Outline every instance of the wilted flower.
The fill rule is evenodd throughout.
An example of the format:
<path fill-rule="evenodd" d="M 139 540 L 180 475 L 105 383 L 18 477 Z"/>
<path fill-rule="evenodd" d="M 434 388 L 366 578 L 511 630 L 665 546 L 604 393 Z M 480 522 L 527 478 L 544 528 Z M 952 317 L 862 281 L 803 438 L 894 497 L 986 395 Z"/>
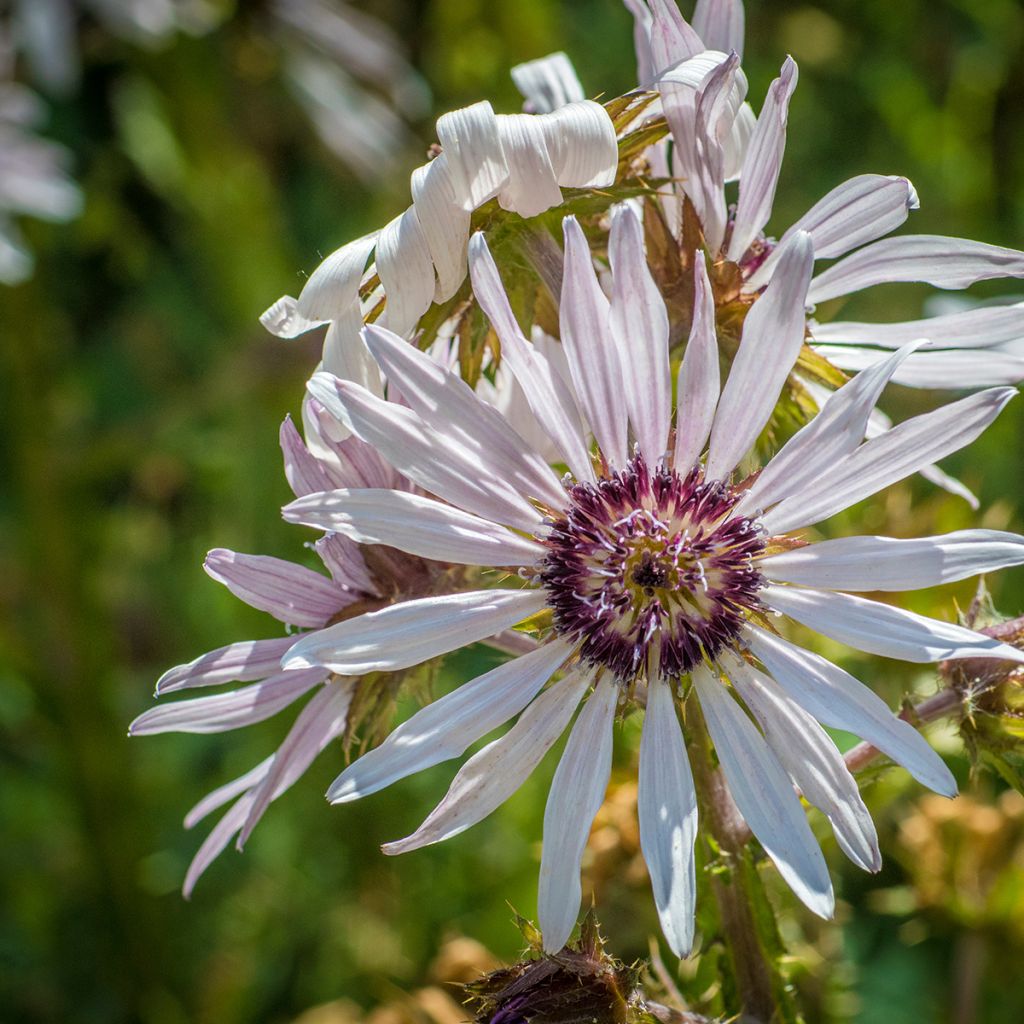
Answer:
<path fill-rule="evenodd" d="M 517 725 L 464 764 L 447 795 L 412 836 L 384 847 L 393 854 L 452 837 L 486 816 L 517 788 L 556 741 L 588 693 L 554 778 L 545 815 L 539 915 L 547 949 L 559 949 L 571 932 L 580 902 L 579 866 L 589 829 L 607 786 L 615 710 L 646 706 L 640 761 L 640 835 L 665 933 L 676 952 L 689 950 L 693 933 L 696 798 L 675 705 L 689 697 L 698 700 L 737 806 L 788 883 L 813 911 L 828 916 L 834 903 L 828 873 L 792 785 L 828 815 L 843 851 L 866 870 L 880 864 L 874 829 L 852 778 L 819 722 L 862 735 L 934 790 L 950 795 L 957 789 L 950 773 L 921 736 L 843 669 L 779 636 L 773 616 L 782 614 L 856 649 L 917 663 L 971 656 L 1024 661 L 1023 653 L 980 634 L 842 591 L 912 590 L 1024 561 L 1024 539 L 990 530 L 912 540 L 856 536 L 807 545 L 796 534 L 974 440 L 1015 393 L 999 387 L 961 400 L 864 442 L 866 422 L 882 389 L 915 346 L 905 346 L 837 391 L 759 474 L 736 475 L 768 420 L 804 341 L 806 297 L 814 255 L 809 234 L 799 230 L 783 244 L 770 282 L 747 314 L 728 378 L 721 388 L 712 288 L 704 258 L 693 264 L 694 317 L 678 379 L 678 407 L 672 415 L 668 314 L 645 260 L 642 223 L 628 204 L 613 212 L 610 237 L 611 299 L 605 298 L 581 227 L 566 217 L 560 331 L 568 378 L 522 335 L 482 236 L 474 236 L 470 262 L 474 288 L 538 424 L 557 447 L 564 478 L 459 378 L 388 330 L 367 326 L 364 340 L 404 405 L 384 401 L 356 383 L 317 373 L 309 389 L 328 411 L 431 497 L 386 489 L 340 489 L 299 499 L 285 510 L 286 518 L 445 563 L 517 569 L 525 583 L 403 601 L 301 637 L 282 661 L 288 669 L 326 668 L 340 675 L 402 670 L 522 623 L 540 634 L 540 646 L 427 706 L 341 775 L 328 792 L 333 802 L 353 800 L 451 757 L 521 712 Z"/>

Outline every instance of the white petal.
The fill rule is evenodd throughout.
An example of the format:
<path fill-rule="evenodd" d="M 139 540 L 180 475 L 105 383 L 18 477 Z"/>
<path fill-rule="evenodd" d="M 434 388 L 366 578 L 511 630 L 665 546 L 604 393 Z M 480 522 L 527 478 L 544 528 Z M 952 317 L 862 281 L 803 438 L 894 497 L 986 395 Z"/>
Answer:
<path fill-rule="evenodd" d="M 321 369 L 343 379 L 352 381 L 382 398 L 384 393 L 380 370 L 367 349 L 361 335 L 363 321 L 359 310 L 354 308 L 351 312 L 331 323 L 325 336 Z"/>
<path fill-rule="evenodd" d="M 756 124 L 756 117 L 749 103 L 744 102 L 737 112 L 736 117 L 732 124 L 729 137 L 725 144 L 725 181 L 730 182 L 738 179 L 742 171 L 742 167 Z"/>
<path fill-rule="evenodd" d="M 591 481 L 595 479 L 589 453 L 584 442 L 575 400 L 562 378 L 537 349 L 523 335 L 513 313 L 483 233 L 477 232 L 470 241 L 470 268 L 475 296 L 499 336 L 503 358 L 517 378 L 533 413 L 557 446 L 567 464 L 577 480 Z"/>
<path fill-rule="evenodd" d="M 697 463 L 710 433 L 720 392 L 719 354 L 716 333 L 714 298 L 707 272 L 705 255 L 700 251 L 695 260 L 695 283 L 693 320 L 689 337 L 678 374 L 676 433 L 674 465 L 677 472 L 685 474 Z"/>
<path fill-rule="evenodd" d="M 461 109 L 444 114 L 437 122 L 437 136 L 447 157 L 456 194 L 461 197 L 463 210 L 471 211 L 496 195 L 508 180 L 508 170 L 498 133 L 496 116 L 489 102 L 483 101 Z"/>
<path fill-rule="evenodd" d="M 358 313 L 358 289 L 367 260 L 376 242 L 376 232 L 346 244 L 328 256 L 312 274 L 299 295 L 296 310 L 297 314 L 309 321 L 328 321 L 338 319 L 354 307 Z"/>
<path fill-rule="evenodd" d="M 565 500 L 565 492 L 551 468 L 512 428 L 494 407 L 485 402 L 456 374 L 441 367 L 425 353 L 389 332 L 368 324 L 364 333 L 367 344 L 390 381 L 398 387 L 404 399 L 426 424 L 441 433 L 457 437 L 483 467 L 489 459 L 500 465 L 504 481 L 525 497 L 542 500 L 550 506 L 561 507 Z"/>
<path fill-rule="evenodd" d="M 657 466 L 665 454 L 671 417 L 671 382 L 669 362 L 669 323 L 664 303 L 647 265 L 641 221 L 629 204 L 621 204 L 613 208 L 609 247 L 613 284 L 609 323 L 617 343 L 629 418 L 641 452 L 649 466 Z"/>
<path fill-rule="evenodd" d="M 650 35 L 651 52 L 653 60 L 653 70 L 655 75 L 672 66 L 707 49 L 700 37 L 682 16 L 674 0 L 649 0 L 652 16 Z"/>
<path fill-rule="evenodd" d="M 771 283 L 747 313 L 738 350 L 720 398 L 711 433 L 706 473 L 710 479 L 726 479 L 755 442 L 767 422 L 803 344 L 805 332 L 805 296 L 813 264 L 813 249 L 806 233 L 798 232 L 787 244 Z"/>
<path fill-rule="evenodd" d="M 879 871 L 881 861 L 876 830 L 856 784 L 835 744 L 810 714 L 788 698 L 775 681 L 754 670 L 740 658 L 728 656 L 724 665 L 734 686 L 758 722 L 769 746 L 809 802 L 818 808 L 829 818 L 840 846 L 851 860 L 867 871 Z"/>
<path fill-rule="evenodd" d="M 823 520 L 931 463 L 969 444 L 991 423 L 1016 392 L 1008 388 L 997 388 L 975 394 L 929 413 L 915 417 L 868 441 L 819 472 L 817 477 L 785 499 L 762 519 L 762 525 L 771 534 L 779 534 Z"/>
<path fill-rule="evenodd" d="M 461 756 L 469 746 L 523 710 L 571 653 L 571 645 L 558 640 L 541 645 L 537 650 L 505 663 L 467 683 L 423 708 L 393 731 L 384 742 L 351 764 L 331 785 L 326 796 L 331 803 L 349 802 L 378 791 L 401 779 L 447 760 Z"/>
<path fill-rule="evenodd" d="M 1024 564 L 1024 537 L 1015 534 L 989 530 L 965 530 L 939 536 L 910 539 L 869 536 L 848 537 L 828 540 L 765 558 L 758 562 L 758 568 L 773 580 L 832 590 L 875 591 L 908 591 L 934 586 L 1009 567 Z"/>
<path fill-rule="evenodd" d="M 573 382 L 583 410 L 603 454 L 613 469 L 623 466 L 627 459 L 627 413 L 622 386 L 622 373 L 614 340 L 609 327 L 609 303 L 599 284 L 587 242 L 574 216 L 568 216 L 563 221 L 565 244 L 564 274 L 560 308 L 561 337 L 568 359 Z"/>
<path fill-rule="evenodd" d="M 913 321 L 889 323 L 837 322 L 812 325 L 812 332 L 815 342 L 830 345 L 861 345 L 895 349 L 915 339 L 927 339 L 937 348 L 971 349 L 1005 345 L 1024 339 L 1024 303 L 1009 305 L 971 309 Z"/>
<path fill-rule="evenodd" d="M 698 34 L 708 49 L 719 50 L 725 52 L 735 51 L 741 59 L 743 52 L 745 15 L 742 0 L 697 0 L 692 20 L 693 28 Z"/>
<path fill-rule="evenodd" d="M 558 952 L 566 943 L 576 922 L 581 899 L 580 871 L 583 853 L 593 821 L 603 801 L 610 776 L 614 717 L 619 691 L 611 676 L 606 674 L 585 704 L 572 730 L 552 782 L 545 809 L 538 897 L 538 922 L 542 931 L 544 950 L 549 953 Z"/>
<path fill-rule="evenodd" d="M 292 339 L 323 325 L 325 320 L 309 320 L 298 312 L 297 300 L 289 295 L 279 299 L 260 316 L 260 322 L 269 333 L 284 339 Z"/>
<path fill-rule="evenodd" d="M 428 242 L 419 221 L 415 207 L 411 207 L 381 230 L 376 247 L 376 268 L 386 295 L 386 303 L 380 324 L 401 335 L 409 333 L 432 302 L 435 292 L 435 275 Z"/>
<path fill-rule="evenodd" d="M 538 118 L 541 122 L 551 163 L 560 187 L 599 188 L 608 186 L 614 182 L 618 164 L 618 149 L 614 125 L 602 105 L 588 99 L 568 104 Z"/>
<path fill-rule="evenodd" d="M 281 671 L 257 683 L 230 692 L 157 706 L 137 717 L 129 727 L 129 735 L 152 735 L 168 732 L 209 734 L 227 731 L 263 721 L 285 708 L 322 681 L 328 673 L 318 668 L 299 671 Z"/>
<path fill-rule="evenodd" d="M 807 231 L 812 237 L 816 259 L 839 257 L 859 246 L 888 234 L 904 223 L 910 210 L 919 208 L 919 201 L 916 192 L 908 179 L 896 176 L 865 174 L 850 179 L 832 190 L 786 231 L 782 238 L 783 242 L 797 230 Z M 744 288 L 753 291 L 767 284 L 777 260 L 777 248 L 748 280 Z"/>
<path fill-rule="evenodd" d="M 764 469 L 735 508 L 738 513 L 746 513 L 760 507 L 765 508 L 792 495 L 817 479 L 823 471 L 835 465 L 837 461 L 857 448 L 865 437 L 878 398 L 895 371 L 920 342 L 912 342 L 888 358 L 880 360 L 826 398 L 817 415 L 790 439 Z"/>
<path fill-rule="evenodd" d="M 275 557 L 242 554 L 223 549 L 215 549 L 209 552 L 204 563 L 204 569 L 210 577 L 222 583 L 236 596 L 254 608 L 267 612 L 283 622 L 302 627 L 318 628 L 354 600 L 355 596 L 324 576 L 305 567 Z"/>
<path fill-rule="evenodd" d="M 466 245 L 470 229 L 470 213 L 464 209 L 460 198 L 456 191 L 447 155 L 441 152 L 436 158 L 413 172 L 411 182 L 413 203 L 437 276 L 434 297 L 436 302 L 444 302 L 453 296 L 466 277 L 467 267 Z"/>
<path fill-rule="evenodd" d="M 550 687 L 528 705 L 513 728 L 471 757 L 455 777 L 445 797 L 411 836 L 382 846 L 384 854 L 395 855 L 445 840 L 464 831 L 491 813 L 519 788 L 562 734 L 592 678 L 592 672 L 578 669 Z"/>
<path fill-rule="evenodd" d="M 294 784 L 328 743 L 344 731 L 353 692 L 352 684 L 334 681 L 322 688 L 305 706 L 277 751 L 267 775 L 252 793 L 253 800 L 236 842 L 237 848 L 241 850 L 268 806 Z"/>
<path fill-rule="evenodd" d="M 852 595 L 827 591 L 806 590 L 791 586 L 768 585 L 760 591 L 761 598 L 770 607 L 833 639 L 859 650 L 912 662 L 924 663 L 961 658 L 992 658 L 1024 663 L 1024 651 L 961 626 L 933 619 L 892 606 Z"/>
<path fill-rule="evenodd" d="M 951 289 L 965 288 L 978 281 L 996 278 L 1024 278 L 1024 252 L 974 241 L 930 235 L 915 235 L 884 239 L 867 246 L 838 262 L 814 279 L 807 300 L 815 304 L 885 282 L 924 282 L 940 288 Z"/>
<path fill-rule="evenodd" d="M 516 65 L 511 70 L 511 78 L 526 101 L 524 108 L 530 113 L 548 113 L 571 102 L 585 99 L 584 89 L 568 56 L 563 52 L 556 52 L 545 57 Z"/>
<path fill-rule="evenodd" d="M 969 349 L 953 351 L 921 351 L 910 357 L 893 376 L 893 382 L 904 386 L 928 389 L 950 389 L 963 390 L 1020 383 L 1024 376 L 1024 353 L 1017 354 L 996 349 Z M 880 353 L 877 349 L 842 346 L 819 346 L 814 348 L 840 369 L 856 372 L 873 363 Z"/>
<path fill-rule="evenodd" d="M 701 665 L 692 676 L 708 728 L 732 796 L 740 812 L 788 884 L 806 906 L 821 917 L 830 918 L 834 909 L 834 897 L 826 865 L 789 778 L 761 735 L 720 683 Z"/>
<path fill-rule="evenodd" d="M 272 675 L 279 670 L 281 658 L 294 640 L 289 636 L 265 640 L 247 641 L 230 644 L 202 655 L 191 662 L 169 669 L 158 680 L 155 691 L 158 696 L 188 688 L 216 686 L 231 681 L 250 681 Z"/>
<path fill-rule="evenodd" d="M 739 261 L 770 219 L 785 147 L 789 103 L 797 82 L 797 67 L 792 58 L 787 57 L 779 76 L 771 85 L 749 143 L 740 176 L 739 194 L 733 227 L 727 253 L 730 260 Z"/>
<path fill-rule="evenodd" d="M 499 134 L 509 170 L 509 179 L 498 195 L 499 206 L 526 218 L 533 217 L 561 203 L 562 196 L 547 147 L 541 118 L 528 114 L 499 116 L 498 121 Z"/>
<path fill-rule="evenodd" d="M 670 685 L 663 678 L 655 678 L 649 684 L 640 751 L 638 793 L 638 807 L 641 847 L 649 873 L 662 928 L 673 952 L 680 957 L 688 955 L 693 942 L 696 889 L 694 850 L 698 821 L 696 793 Z"/>
<path fill-rule="evenodd" d="M 274 755 L 270 755 L 248 772 L 210 792 L 191 808 L 183 822 L 185 828 L 189 830 L 210 813 L 261 782 L 272 764 Z"/>
<path fill-rule="evenodd" d="M 470 453 L 455 439 L 430 429 L 410 410 L 395 403 L 382 401 L 350 382 L 344 382 L 325 374 L 315 374 L 308 384 L 309 391 L 360 438 L 372 446 L 405 476 L 428 491 L 465 509 L 489 519 L 530 532 L 541 520 L 541 516 L 503 478 L 505 467 L 482 457 L 482 452 Z"/>
<path fill-rule="evenodd" d="M 463 564 L 487 566 L 509 566 L 532 565 L 544 556 L 545 550 L 541 545 L 515 534 L 501 526 L 428 498 L 407 492 L 391 490 L 357 489 L 328 491 L 304 497 L 284 507 L 283 514 L 287 521 L 341 533 L 362 544 L 383 544 L 421 557 Z"/>
<path fill-rule="evenodd" d="M 545 593 L 539 590 L 500 590 L 496 589 L 437 596 L 405 601 L 343 621 L 303 637 L 294 644 L 281 663 L 286 669 L 321 665 L 343 675 L 359 675 L 374 671 L 391 671 L 412 666 L 493 635 L 531 616 L 545 605 Z"/>
<path fill-rule="evenodd" d="M 767 668 L 771 675 L 794 701 L 824 725 L 851 732 L 867 741 L 902 766 L 924 785 L 943 795 L 954 796 L 958 789 L 950 771 L 920 733 L 906 722 L 896 717 L 880 698 L 851 675 L 832 663 L 777 636 L 750 626 L 744 634 L 751 650 Z"/>

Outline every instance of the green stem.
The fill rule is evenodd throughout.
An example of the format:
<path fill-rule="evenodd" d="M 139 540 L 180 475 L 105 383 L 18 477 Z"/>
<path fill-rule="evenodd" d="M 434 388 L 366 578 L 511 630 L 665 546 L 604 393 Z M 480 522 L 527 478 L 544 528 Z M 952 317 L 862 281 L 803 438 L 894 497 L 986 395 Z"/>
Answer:
<path fill-rule="evenodd" d="M 691 761 L 703 825 L 729 863 L 729 872 L 711 875 L 712 887 L 719 907 L 721 928 L 733 971 L 738 997 L 746 1013 L 765 1023 L 776 1015 L 778 1004 L 772 967 L 761 944 L 754 914 L 754 907 L 765 900 L 759 882 L 742 837 L 746 829 L 715 762 L 710 741 L 698 702 L 694 700 L 686 704 L 686 723 L 692 752 Z"/>

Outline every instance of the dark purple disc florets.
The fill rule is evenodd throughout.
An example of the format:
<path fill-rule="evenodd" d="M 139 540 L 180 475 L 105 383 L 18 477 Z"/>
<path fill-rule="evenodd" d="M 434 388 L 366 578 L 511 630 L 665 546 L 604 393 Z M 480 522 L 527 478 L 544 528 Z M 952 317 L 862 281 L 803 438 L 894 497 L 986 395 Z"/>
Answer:
<path fill-rule="evenodd" d="M 763 581 L 752 559 L 766 547 L 762 533 L 748 517 L 730 515 L 739 495 L 722 481 L 705 481 L 700 466 L 684 477 L 669 469 L 650 470 L 639 454 L 622 470 L 596 482 L 570 485 L 568 510 L 552 522 L 539 577 L 547 592 L 557 632 L 580 642 L 582 659 L 608 668 L 625 681 L 648 667 L 670 678 L 679 677 L 735 639 L 750 610 L 760 607 L 757 595 Z"/>

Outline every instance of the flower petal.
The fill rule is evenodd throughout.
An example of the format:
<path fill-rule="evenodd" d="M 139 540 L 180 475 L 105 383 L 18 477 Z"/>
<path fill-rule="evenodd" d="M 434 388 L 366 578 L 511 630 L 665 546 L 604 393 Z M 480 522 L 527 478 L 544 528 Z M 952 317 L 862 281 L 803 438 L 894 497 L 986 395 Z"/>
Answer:
<path fill-rule="evenodd" d="M 609 323 L 617 344 L 629 419 L 642 454 L 650 466 L 658 466 L 665 454 L 671 417 L 671 382 L 669 362 L 669 322 L 664 302 L 648 268 L 641 223 L 630 204 L 620 204 L 613 209 L 609 245 L 609 252 L 613 281 Z"/>
<path fill-rule="evenodd" d="M 210 813 L 261 782 L 272 764 L 274 755 L 270 755 L 248 772 L 210 792 L 191 808 L 184 820 L 184 827 L 189 830 Z"/>
<path fill-rule="evenodd" d="M 762 526 L 771 534 L 778 534 L 821 521 L 933 462 L 967 445 L 984 431 L 1017 392 L 1010 388 L 996 388 L 981 392 L 906 421 L 875 437 L 820 471 L 815 478 L 788 496 L 762 518 Z"/>
<path fill-rule="evenodd" d="M 499 134 L 510 174 L 508 181 L 498 195 L 499 206 L 526 218 L 533 217 L 562 202 L 562 196 L 547 147 L 542 119 L 530 114 L 504 115 L 498 119 Z"/>
<path fill-rule="evenodd" d="M 824 589 L 848 591 L 910 591 L 943 584 L 1008 567 L 1024 564 L 1024 537 L 1010 533 L 980 529 L 959 531 L 939 536 L 910 539 L 896 539 L 878 536 L 857 536 L 827 540 L 765 558 L 758 562 L 758 567 L 769 579 Z"/>
<path fill-rule="evenodd" d="M 326 745 L 344 731 L 354 689 L 352 683 L 333 681 L 321 689 L 305 706 L 277 751 L 267 775 L 255 790 L 251 791 L 252 803 L 238 836 L 236 847 L 241 850 L 270 803 L 281 795 L 299 779 Z"/>
<path fill-rule="evenodd" d="M 560 187 L 599 188 L 609 186 L 614 182 L 618 164 L 618 148 L 614 125 L 602 105 L 590 99 L 567 104 L 540 118 L 551 163 Z"/>
<path fill-rule="evenodd" d="M 407 492 L 391 490 L 357 489 L 328 491 L 307 496 L 284 507 L 283 516 L 288 521 L 343 534 L 362 544 L 384 544 L 421 557 L 462 564 L 486 566 L 509 566 L 532 565 L 546 552 L 541 545 L 513 533 L 506 528 L 437 501 Z"/>
<path fill-rule="evenodd" d="M 856 784 L 835 744 L 811 715 L 787 697 L 775 681 L 753 669 L 740 658 L 728 657 L 725 664 L 730 680 L 757 721 L 770 748 L 809 802 L 820 809 L 832 824 L 838 844 L 852 861 L 865 870 L 874 872 L 879 870 L 881 862 L 876 830 Z"/>
<path fill-rule="evenodd" d="M 922 784 L 943 795 L 952 796 L 957 792 L 956 782 L 947 767 L 919 732 L 894 714 L 876 694 L 838 666 L 775 635 L 750 626 L 744 634 L 750 648 L 789 697 L 824 725 L 849 731 L 867 741 L 903 767 Z"/>
<path fill-rule="evenodd" d="M 742 0 L 697 0 L 692 20 L 692 26 L 708 49 L 721 51 L 727 53 L 734 50 L 741 59 L 743 54 L 745 16 Z"/>
<path fill-rule="evenodd" d="M 710 433 L 720 392 L 719 356 L 715 320 L 714 298 L 707 272 L 705 255 L 700 251 L 695 260 L 695 290 L 693 318 L 689 338 L 679 370 L 677 389 L 677 411 L 674 465 L 677 472 L 685 474 L 697 463 Z"/>
<path fill-rule="evenodd" d="M 622 386 L 622 373 L 614 340 L 609 327 L 609 303 L 599 285 L 588 244 L 574 216 L 569 215 L 563 221 L 565 244 L 565 265 L 560 310 L 561 337 L 569 363 L 572 379 L 583 410 L 602 452 L 612 468 L 620 468 L 627 460 L 627 412 Z"/>
<path fill-rule="evenodd" d="M 280 338 L 290 340 L 323 325 L 326 321 L 308 319 L 298 312 L 297 299 L 287 295 L 279 299 L 259 317 L 260 322 L 268 332 Z"/>
<path fill-rule="evenodd" d="M 486 638 L 512 626 L 540 610 L 545 605 L 545 593 L 539 590 L 501 590 L 495 589 L 437 596 L 405 601 L 343 621 L 300 638 L 285 656 L 282 663 L 284 668 L 300 668 L 321 665 L 343 675 L 359 675 L 374 671 L 391 671 L 419 664 L 429 659 Z"/>
<path fill-rule="evenodd" d="M 720 398 L 711 435 L 705 474 L 711 479 L 726 479 L 755 442 L 769 418 L 784 384 L 798 357 L 805 335 L 805 296 L 813 265 L 813 250 L 807 233 L 798 232 L 789 241 L 770 284 L 747 313 L 738 350 Z"/>
<path fill-rule="evenodd" d="M 503 359 L 515 375 L 534 414 L 556 445 L 577 480 L 594 482 L 595 478 L 589 454 L 584 442 L 575 400 L 565 382 L 534 345 L 523 336 L 511 308 L 497 269 L 482 232 L 477 232 L 470 240 L 470 270 L 475 295 L 499 337 Z"/>
<path fill-rule="evenodd" d="M 979 242 L 933 235 L 908 235 L 875 242 L 846 257 L 816 277 L 809 288 L 808 301 L 815 304 L 886 282 L 924 282 L 943 289 L 962 289 L 984 279 L 1024 277 L 1024 252 Z"/>
<path fill-rule="evenodd" d="M 544 951 L 555 954 L 565 945 L 575 924 L 581 900 L 580 871 L 583 853 L 595 817 L 602 803 L 610 776 L 614 717 L 619 690 L 611 676 L 606 674 L 586 702 L 572 730 L 552 782 L 545 809 L 538 901 L 538 922 L 542 931 Z"/>
<path fill-rule="evenodd" d="M 308 280 L 299 295 L 296 306 L 296 313 L 307 320 L 320 322 L 337 320 L 353 308 L 358 312 L 358 289 L 367 260 L 376 243 L 377 232 L 344 245 L 324 259 Z"/>
<path fill-rule="evenodd" d="M 593 672 L 581 669 L 570 673 L 550 687 L 528 705 L 517 722 L 505 735 L 489 744 L 468 760 L 455 777 L 446 795 L 415 832 L 404 839 L 383 845 L 384 854 L 395 855 L 448 839 L 466 830 L 491 813 L 520 787 L 564 731 L 591 681 Z"/>
<path fill-rule="evenodd" d="M 807 590 L 791 586 L 767 585 L 759 593 L 768 606 L 837 641 L 862 651 L 911 662 L 924 663 L 963 658 L 992 658 L 1024 663 L 1024 651 L 959 625 L 929 618 L 893 606 L 843 593 Z"/>
<path fill-rule="evenodd" d="M 327 675 L 326 670 L 317 668 L 299 671 L 280 671 L 259 682 L 230 692 L 171 703 L 152 708 L 136 718 L 129 727 L 129 735 L 152 735 L 168 732 L 209 734 L 227 731 L 263 721 L 285 708 L 322 681 Z"/>
<path fill-rule="evenodd" d="M 445 114 L 436 122 L 437 135 L 450 166 L 455 193 L 462 198 L 463 210 L 471 211 L 495 196 L 508 180 L 509 173 L 498 132 L 496 116 L 489 102 L 484 101 Z"/>
<path fill-rule="evenodd" d="M 1024 377 L 1024 352 L 1014 353 L 990 348 L 938 351 L 926 350 L 912 354 L 893 376 L 893 382 L 908 387 L 928 389 L 954 389 L 961 390 L 1018 384 Z M 836 346 L 814 346 L 834 365 L 844 370 L 856 372 L 876 361 L 879 350 Z"/>
<path fill-rule="evenodd" d="M 788 229 L 780 241 L 784 242 L 799 229 L 811 234 L 816 259 L 836 258 L 859 246 L 888 234 L 904 223 L 910 210 L 919 208 L 917 193 L 907 178 L 864 173 L 848 180 L 831 191 Z M 777 248 L 747 280 L 745 290 L 755 291 L 767 283 L 777 262 Z"/>
<path fill-rule="evenodd" d="M 303 566 L 270 556 L 240 554 L 226 549 L 215 549 L 209 552 L 204 563 L 204 569 L 210 577 L 222 583 L 236 596 L 252 607 L 267 612 L 285 623 L 308 628 L 318 628 L 355 599 L 355 595 L 345 590 L 326 577 Z"/>
<path fill-rule="evenodd" d="M 834 910 L 834 897 L 827 867 L 789 778 L 761 735 L 719 681 L 700 665 L 692 676 L 704 717 L 730 791 L 741 814 L 790 887 L 806 906 L 821 917 L 830 918 Z"/>
<path fill-rule="evenodd" d="M 333 782 L 326 795 L 330 803 L 346 803 L 374 793 L 401 779 L 447 760 L 461 756 L 469 746 L 522 711 L 571 654 L 571 645 L 559 639 L 542 645 L 535 650 L 496 667 L 426 706 L 396 728 L 384 742 L 355 761 Z"/>
<path fill-rule="evenodd" d="M 788 56 L 777 78 L 771 84 L 748 146 L 740 176 L 740 185 L 735 217 L 727 253 L 729 260 L 739 261 L 770 219 L 785 147 L 789 103 L 797 83 L 797 64 Z"/>
<path fill-rule="evenodd" d="M 649 0 L 652 17 L 650 32 L 650 43 L 654 75 L 658 74 L 667 68 L 696 55 L 707 49 L 697 32 L 685 21 L 674 0 Z"/>
<path fill-rule="evenodd" d="M 156 685 L 156 696 L 188 688 L 217 686 L 227 682 L 238 681 L 246 682 L 266 677 L 278 671 L 280 667 L 280 660 L 295 640 L 287 636 L 273 639 L 237 642 L 204 654 L 190 662 L 170 669 L 161 676 Z"/>
<path fill-rule="evenodd" d="M 376 247 L 376 268 L 386 295 L 386 305 L 379 323 L 402 336 L 411 331 L 423 313 L 429 308 L 435 293 L 435 276 L 429 245 L 413 205 L 381 230 Z"/>
<path fill-rule="evenodd" d="M 298 497 L 332 488 L 332 483 L 326 471 L 318 459 L 310 453 L 290 417 L 286 417 L 281 426 L 279 435 L 284 461 L 285 476 L 293 492 Z"/>
<path fill-rule="evenodd" d="M 434 295 L 435 302 L 445 302 L 453 296 L 465 279 L 467 270 L 466 244 L 470 230 L 470 213 L 464 209 L 461 199 L 456 190 L 447 154 L 442 153 L 413 172 L 411 182 L 413 203 L 437 277 Z"/>
<path fill-rule="evenodd" d="M 189 899 L 199 879 L 209 866 L 225 848 L 242 826 L 251 810 L 254 800 L 253 792 L 248 791 L 222 817 L 203 841 L 190 864 L 183 885 L 182 892 L 184 899 Z"/>
<path fill-rule="evenodd" d="M 382 401 L 356 385 L 319 373 L 308 382 L 309 391 L 362 440 L 371 445 L 401 473 L 426 490 L 466 510 L 504 524 L 529 532 L 540 522 L 541 516 L 506 480 L 507 467 L 482 450 L 470 453 L 457 439 L 431 429 L 409 409 L 395 403 Z"/>
<path fill-rule="evenodd" d="M 547 113 L 572 102 L 585 99 L 584 89 L 568 56 L 563 52 L 556 52 L 542 58 L 522 63 L 511 68 L 511 76 L 515 85 L 526 101 L 523 108 L 529 113 Z"/>
<path fill-rule="evenodd" d="M 427 355 L 390 332 L 368 324 L 364 333 L 368 347 L 390 380 L 401 392 L 403 398 L 428 426 L 443 434 L 456 435 L 467 450 L 479 455 L 479 464 L 483 465 L 488 457 L 500 463 L 504 480 L 525 497 L 539 499 L 559 509 L 565 501 L 564 489 L 548 464 L 518 435 L 496 409 L 484 401 L 456 374 L 441 367 Z"/>
<path fill-rule="evenodd" d="M 641 848 L 649 873 L 662 928 L 673 952 L 680 957 L 688 955 L 693 942 L 696 889 L 694 850 L 698 821 L 696 792 L 670 685 L 665 679 L 657 677 L 649 682 L 639 761 L 638 804 Z"/>

